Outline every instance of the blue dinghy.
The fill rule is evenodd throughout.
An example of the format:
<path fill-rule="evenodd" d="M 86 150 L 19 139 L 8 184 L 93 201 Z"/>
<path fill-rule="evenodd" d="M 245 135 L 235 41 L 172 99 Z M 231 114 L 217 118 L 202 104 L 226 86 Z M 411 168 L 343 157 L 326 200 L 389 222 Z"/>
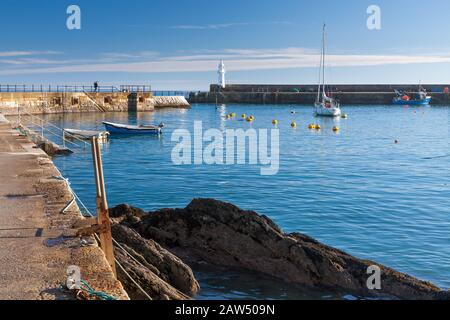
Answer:
<path fill-rule="evenodd" d="M 106 130 L 112 134 L 156 134 L 158 135 L 162 133 L 162 128 L 164 127 L 163 123 L 157 126 L 151 125 L 127 125 L 108 122 L 102 122 L 105 126 Z"/>

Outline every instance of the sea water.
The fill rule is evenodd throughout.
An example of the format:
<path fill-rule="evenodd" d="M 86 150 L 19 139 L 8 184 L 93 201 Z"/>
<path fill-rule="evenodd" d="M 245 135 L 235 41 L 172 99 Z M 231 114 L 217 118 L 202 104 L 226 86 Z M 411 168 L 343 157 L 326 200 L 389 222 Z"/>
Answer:
<path fill-rule="evenodd" d="M 45 118 L 60 127 L 103 130 L 102 120 L 132 124 L 165 122 L 163 136 L 112 136 L 110 142 L 102 147 L 107 194 L 110 206 L 125 203 L 148 210 L 170 207 L 184 207 L 194 198 L 216 198 L 268 216 L 287 232 L 301 232 L 358 257 L 375 261 L 446 288 L 450 288 L 450 156 L 449 107 L 344 106 L 342 111 L 348 115 L 348 119 L 336 119 L 314 118 L 312 106 L 254 105 L 231 105 L 221 106 L 198 104 L 189 109 L 165 109 L 150 113 L 111 113 L 49 115 Z M 193 165 L 175 166 L 171 160 L 171 152 L 177 142 L 171 141 L 171 133 L 177 129 L 193 130 L 194 121 L 203 121 L 203 129 L 216 128 L 221 130 L 242 128 L 271 129 L 273 119 L 279 120 L 280 146 L 280 163 L 278 175 L 261 176 L 259 165 Z M 258 298 L 281 299 L 306 297 L 294 289 L 270 278 L 230 271 L 225 273 L 205 270 L 197 274 L 202 287 L 199 299 Z M 73 144 L 74 154 L 66 157 L 56 157 L 54 161 L 65 177 L 70 179 L 72 187 L 92 212 L 95 207 L 95 191 L 91 157 L 89 147 L 84 151 Z M 238 120 L 241 114 L 254 115 L 254 123 Z M 319 132 L 306 127 L 311 123 L 319 123 L 322 128 Z M 226 120 L 225 114 L 236 113 L 238 119 Z M 339 133 L 332 132 L 333 126 L 339 126 Z M 292 121 L 297 121 L 297 128 L 291 128 Z"/>

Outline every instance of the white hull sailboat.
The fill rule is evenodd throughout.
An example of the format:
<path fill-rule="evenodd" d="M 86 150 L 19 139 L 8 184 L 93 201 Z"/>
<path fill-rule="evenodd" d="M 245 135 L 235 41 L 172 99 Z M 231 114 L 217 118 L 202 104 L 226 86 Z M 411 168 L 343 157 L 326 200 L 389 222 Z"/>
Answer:
<path fill-rule="evenodd" d="M 325 30 L 326 26 L 324 24 L 323 29 L 322 44 L 320 66 L 319 79 L 318 92 L 317 99 L 315 103 L 315 115 L 317 116 L 336 117 L 340 117 L 342 114 L 339 102 L 332 98 L 327 96 L 326 92 L 325 77 L 325 58 L 326 54 L 325 49 Z"/>

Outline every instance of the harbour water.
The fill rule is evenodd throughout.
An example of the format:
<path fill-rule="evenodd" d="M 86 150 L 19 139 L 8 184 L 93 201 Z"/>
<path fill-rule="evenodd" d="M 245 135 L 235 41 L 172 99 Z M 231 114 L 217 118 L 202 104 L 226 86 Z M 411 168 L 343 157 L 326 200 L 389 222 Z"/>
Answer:
<path fill-rule="evenodd" d="M 184 207 L 194 198 L 199 197 L 223 200 L 270 217 L 287 232 L 300 232 L 359 257 L 373 260 L 446 288 L 450 288 L 450 142 L 450 107 L 345 106 L 349 119 L 314 119 L 311 106 L 249 105 L 229 105 L 216 109 L 214 105 L 193 105 L 191 110 L 171 109 L 160 110 L 153 113 L 115 113 L 47 115 L 46 119 L 60 127 L 104 130 L 101 122 L 105 120 L 122 123 L 165 123 L 165 130 L 161 138 L 145 136 L 113 137 L 103 148 L 103 154 L 108 201 L 111 207 L 124 202 L 148 210 L 169 207 Z M 278 175 L 261 177 L 259 165 L 198 165 L 176 166 L 171 162 L 171 152 L 176 143 L 171 141 L 171 133 L 178 128 L 193 130 L 194 121 L 202 120 L 204 129 L 249 128 L 273 128 L 272 119 L 279 120 L 280 140 L 280 169 Z M 198 275 L 203 289 L 198 298 L 204 299 L 217 298 L 299 298 L 295 290 L 270 279 L 252 280 L 252 275 L 245 277 L 233 273 L 221 274 L 205 271 Z M 55 163 L 86 205 L 93 211 L 95 207 L 95 192 L 90 151 L 74 148 L 76 152 L 72 156 L 55 158 Z M 253 123 L 224 119 L 225 115 L 232 112 L 256 116 Z M 323 130 L 317 131 L 307 129 L 308 123 L 319 123 Z M 332 126 L 340 126 L 339 134 L 332 132 Z M 299 126 L 295 129 L 291 128 L 290 124 L 294 119 Z"/>

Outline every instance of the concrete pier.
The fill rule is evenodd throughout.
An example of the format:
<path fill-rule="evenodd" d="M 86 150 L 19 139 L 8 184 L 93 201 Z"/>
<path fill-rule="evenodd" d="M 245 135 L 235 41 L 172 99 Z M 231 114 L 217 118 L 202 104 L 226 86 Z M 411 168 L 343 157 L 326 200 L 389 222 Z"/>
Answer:
<path fill-rule="evenodd" d="M 109 92 L 0 92 L 0 112 L 6 115 L 14 115 L 18 113 L 18 108 L 30 114 L 67 113 L 98 112 L 152 112 L 156 109 L 161 108 L 189 108 L 190 106 L 185 97 L 181 96 L 173 96 L 155 97 L 150 93 Z"/>
<path fill-rule="evenodd" d="M 96 290 L 105 292 L 119 299 L 129 299 L 120 282 L 116 280 L 102 251 L 91 237 L 81 239 L 74 236 L 73 225 L 83 219 L 76 202 L 63 213 L 63 209 L 72 201 L 73 197 L 65 182 L 59 179 L 60 173 L 46 154 L 12 128 L 10 123 L 0 114 L 0 300 L 38 300 L 75 299 L 74 295 L 61 289 L 67 278 L 66 272 L 69 266 L 79 266 L 82 278 Z"/>

